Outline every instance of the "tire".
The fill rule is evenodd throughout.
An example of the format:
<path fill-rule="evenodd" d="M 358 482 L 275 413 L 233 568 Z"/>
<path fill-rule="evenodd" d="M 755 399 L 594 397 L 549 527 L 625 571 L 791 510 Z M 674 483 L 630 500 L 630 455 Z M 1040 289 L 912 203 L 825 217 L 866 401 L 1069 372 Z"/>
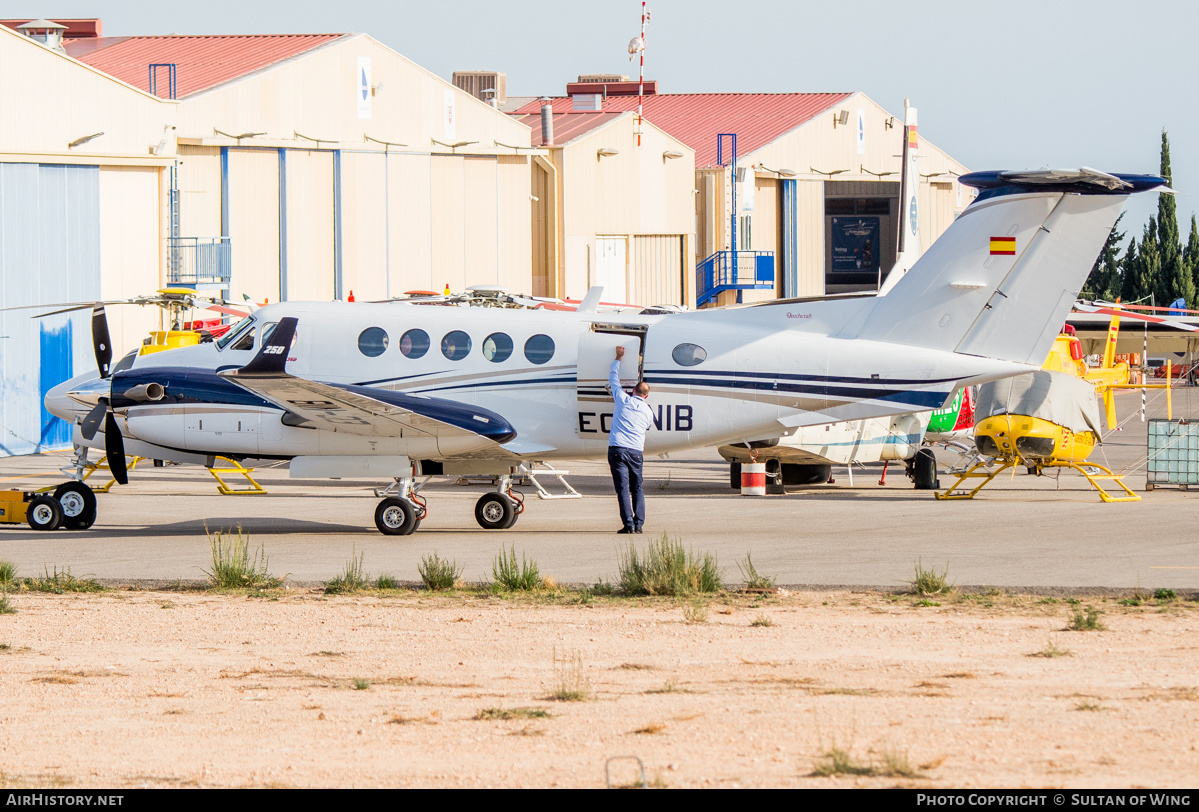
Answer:
<path fill-rule="evenodd" d="M 476 520 L 483 529 L 491 530 L 509 528 L 515 521 L 515 511 L 513 501 L 505 494 L 494 492 L 483 495 L 476 504 L 475 511 Z"/>
<path fill-rule="evenodd" d="M 938 487 L 937 476 L 937 462 L 932 450 L 927 448 L 919 448 L 913 460 L 912 476 L 915 489 L 922 490 L 934 490 Z"/>
<path fill-rule="evenodd" d="M 386 535 L 409 535 L 415 531 L 419 524 L 416 518 L 416 512 L 411 503 L 406 500 L 395 497 L 388 497 L 380 502 L 375 511 L 375 523 L 380 532 Z"/>
<path fill-rule="evenodd" d="M 506 523 L 502 529 L 509 529 L 516 524 L 522 512 L 521 507 L 515 500 L 510 497 L 508 497 L 512 504 L 513 509 L 511 519 Z"/>
<path fill-rule="evenodd" d="M 63 514 L 60 504 L 54 497 L 46 495 L 40 495 L 31 500 L 27 509 L 26 520 L 30 527 L 36 530 L 49 531 L 57 529 L 62 522 Z"/>
<path fill-rule="evenodd" d="M 54 492 L 54 496 L 58 501 L 62 509 L 63 517 L 62 525 L 68 529 L 88 529 L 93 525 L 97 515 L 97 501 L 92 489 L 83 482 L 69 481 L 58 486 Z"/>
<path fill-rule="evenodd" d="M 782 481 L 783 485 L 814 485 L 827 483 L 832 473 L 832 466 L 820 464 L 781 464 Z"/>
<path fill-rule="evenodd" d="M 729 488 L 736 490 L 740 490 L 741 484 L 741 462 L 732 462 L 730 465 L 730 475 Z"/>
<path fill-rule="evenodd" d="M 782 472 L 781 462 L 776 459 L 768 459 L 765 464 L 766 466 L 766 495 L 778 495 L 785 494 L 785 489 Z"/>

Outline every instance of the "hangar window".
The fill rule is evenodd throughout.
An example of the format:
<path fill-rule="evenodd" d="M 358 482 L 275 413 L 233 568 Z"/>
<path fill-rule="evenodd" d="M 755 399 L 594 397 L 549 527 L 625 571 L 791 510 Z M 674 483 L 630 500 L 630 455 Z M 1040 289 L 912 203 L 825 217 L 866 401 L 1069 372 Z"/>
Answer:
<path fill-rule="evenodd" d="M 453 361 L 458 361 L 463 359 L 469 354 L 471 347 L 471 341 L 469 336 L 463 331 L 456 330 L 449 333 L 442 339 L 441 346 L 441 351 L 446 358 Z"/>
<path fill-rule="evenodd" d="M 548 335 L 538 334 L 529 338 L 524 345 L 524 355 L 531 363 L 540 365 L 546 363 L 553 357 L 555 349 L 554 341 Z"/>
<path fill-rule="evenodd" d="M 484 340 L 482 347 L 483 356 L 489 361 L 497 363 L 503 362 L 511 356 L 513 349 L 512 339 L 504 333 L 493 333 Z"/>
<path fill-rule="evenodd" d="M 420 329 L 412 329 L 405 332 L 400 339 L 399 347 L 402 354 L 411 359 L 419 359 L 426 354 L 430 346 L 430 339 L 427 333 Z"/>
<path fill-rule="evenodd" d="M 389 338 L 385 330 L 377 327 L 369 327 L 361 332 L 358 338 L 358 348 L 365 355 L 369 357 L 376 357 L 380 355 L 387 349 Z"/>
<path fill-rule="evenodd" d="M 890 198 L 825 198 L 825 215 L 890 215 Z"/>
<path fill-rule="evenodd" d="M 691 343 L 683 343 L 676 346 L 672 353 L 672 357 L 675 362 L 681 366 L 695 366 L 706 360 L 706 350 L 699 346 Z"/>

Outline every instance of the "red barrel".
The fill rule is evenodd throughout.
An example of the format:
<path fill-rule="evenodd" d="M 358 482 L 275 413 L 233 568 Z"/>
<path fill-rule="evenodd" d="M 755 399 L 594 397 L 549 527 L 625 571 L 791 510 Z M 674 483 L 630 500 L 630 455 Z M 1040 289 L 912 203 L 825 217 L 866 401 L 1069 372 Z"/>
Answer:
<path fill-rule="evenodd" d="M 766 496 L 766 468 L 765 463 L 743 463 L 741 467 L 741 496 Z"/>

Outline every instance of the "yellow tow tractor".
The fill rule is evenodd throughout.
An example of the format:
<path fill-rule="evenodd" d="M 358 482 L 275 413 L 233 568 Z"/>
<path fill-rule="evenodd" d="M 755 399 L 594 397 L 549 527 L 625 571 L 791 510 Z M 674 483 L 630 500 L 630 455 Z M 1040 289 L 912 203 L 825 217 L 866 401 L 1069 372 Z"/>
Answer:
<path fill-rule="evenodd" d="M 0 491 L 0 524 L 12 524 L 27 523 L 32 529 L 49 531 L 63 527 L 67 529 L 88 529 L 95 521 L 97 513 L 96 498 L 90 487 L 79 481 L 69 481 L 57 486 L 52 493 L 40 490 L 34 491 L 6 490 Z"/>

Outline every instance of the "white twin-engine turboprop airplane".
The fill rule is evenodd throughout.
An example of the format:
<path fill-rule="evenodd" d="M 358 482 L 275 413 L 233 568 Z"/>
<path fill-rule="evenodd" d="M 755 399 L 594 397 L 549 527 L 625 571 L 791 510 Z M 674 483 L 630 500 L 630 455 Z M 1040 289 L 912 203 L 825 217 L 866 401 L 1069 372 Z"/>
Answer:
<path fill-rule="evenodd" d="M 613 406 L 604 384 L 618 344 L 627 348 L 620 374 L 626 386 L 644 378 L 653 388 L 648 400 L 657 417 L 645 450 L 654 454 L 776 437 L 804 426 L 939 408 L 958 386 L 982 383 L 1039 368 L 1129 193 L 1160 187 L 1162 178 L 1083 170 L 973 173 L 960 179 L 982 193 L 885 297 L 779 301 L 730 309 L 662 314 L 596 314 L 597 288 L 574 313 L 382 303 L 282 303 L 261 308 L 218 342 L 126 358 L 108 374 L 111 356 L 97 339 L 97 361 L 103 377 L 81 376 L 55 388 L 45 398 L 49 411 L 76 424 L 75 443 L 82 460 L 88 447 L 103 447 L 117 481 L 125 480 L 124 454 L 212 465 L 215 457 L 289 459 L 292 477 L 376 477 L 396 480 L 375 512 L 376 525 L 385 534 L 411 534 L 426 513 L 416 477 L 441 473 L 497 476 L 498 488 L 479 499 L 475 516 L 484 528 L 511 527 L 523 506 L 511 493 L 510 475 L 535 463 L 563 458 L 603 458 Z"/>

